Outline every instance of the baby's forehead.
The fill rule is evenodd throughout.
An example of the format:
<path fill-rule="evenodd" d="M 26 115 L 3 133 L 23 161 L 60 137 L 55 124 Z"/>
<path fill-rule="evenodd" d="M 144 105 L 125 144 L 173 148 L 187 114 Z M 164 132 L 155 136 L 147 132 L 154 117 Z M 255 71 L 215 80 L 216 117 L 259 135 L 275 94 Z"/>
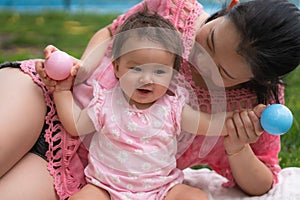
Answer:
<path fill-rule="evenodd" d="M 181 39 L 178 32 L 175 30 L 168 29 L 159 27 L 145 27 L 143 28 L 138 28 L 130 30 L 125 31 L 117 34 L 114 37 L 114 41 L 115 45 L 119 46 L 119 47 L 132 49 L 133 48 L 135 49 L 144 47 L 149 48 L 158 48 L 167 50 L 171 51 L 171 49 L 177 49 L 177 48 L 181 43 Z"/>
<path fill-rule="evenodd" d="M 123 54 L 134 51 L 138 50 L 149 49 L 166 50 L 168 49 L 161 44 L 157 42 L 152 41 L 148 39 L 143 39 L 134 37 L 130 37 L 122 44 L 121 53 Z"/>

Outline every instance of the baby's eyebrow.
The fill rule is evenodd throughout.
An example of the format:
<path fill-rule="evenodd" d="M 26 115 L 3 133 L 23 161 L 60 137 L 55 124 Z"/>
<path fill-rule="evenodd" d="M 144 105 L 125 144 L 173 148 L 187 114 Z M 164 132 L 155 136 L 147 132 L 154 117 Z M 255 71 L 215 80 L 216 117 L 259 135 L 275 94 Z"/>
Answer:
<path fill-rule="evenodd" d="M 126 64 L 132 65 L 136 65 L 137 66 L 142 65 L 134 60 L 130 60 L 126 62 L 128 63 Z"/>

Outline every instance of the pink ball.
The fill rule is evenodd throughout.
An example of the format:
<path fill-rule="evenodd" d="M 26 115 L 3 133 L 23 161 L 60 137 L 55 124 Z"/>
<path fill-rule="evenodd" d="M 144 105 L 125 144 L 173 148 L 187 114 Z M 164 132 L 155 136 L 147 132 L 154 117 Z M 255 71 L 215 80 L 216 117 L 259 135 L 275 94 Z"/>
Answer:
<path fill-rule="evenodd" d="M 71 55 L 70 57 L 67 53 L 60 51 L 56 51 L 52 53 L 51 53 L 50 57 L 45 61 L 45 68 L 47 75 L 51 78 L 55 80 L 63 80 L 67 78 L 70 74 L 70 71 L 73 65 L 73 61 Z"/>

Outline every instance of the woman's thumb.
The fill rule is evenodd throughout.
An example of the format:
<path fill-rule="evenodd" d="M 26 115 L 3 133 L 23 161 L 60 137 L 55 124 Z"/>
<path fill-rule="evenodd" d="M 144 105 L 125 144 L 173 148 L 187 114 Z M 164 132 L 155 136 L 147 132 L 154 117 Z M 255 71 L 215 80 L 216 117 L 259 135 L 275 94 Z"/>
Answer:
<path fill-rule="evenodd" d="M 261 117 L 262 112 L 263 112 L 266 107 L 266 105 L 262 104 L 257 104 L 259 105 L 255 106 L 253 110 L 254 112 L 257 116 L 257 117 Z"/>

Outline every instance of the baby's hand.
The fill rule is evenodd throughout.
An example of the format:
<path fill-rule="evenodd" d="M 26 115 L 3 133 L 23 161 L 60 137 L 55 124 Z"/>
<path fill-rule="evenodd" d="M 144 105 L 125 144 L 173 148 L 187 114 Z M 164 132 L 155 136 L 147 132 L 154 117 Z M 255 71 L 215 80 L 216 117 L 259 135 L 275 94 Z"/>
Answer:
<path fill-rule="evenodd" d="M 71 75 L 68 78 L 61 81 L 56 81 L 56 84 L 54 88 L 53 92 L 68 91 L 70 91 L 73 85 L 73 84 L 75 77 Z"/>
<path fill-rule="evenodd" d="M 39 76 L 41 80 L 45 85 L 47 89 L 51 92 L 65 90 L 70 90 L 73 85 L 74 79 L 77 73 L 80 61 L 72 57 L 73 66 L 71 69 L 70 74 L 66 79 L 62 80 L 54 80 L 49 77 L 46 72 L 45 67 L 45 61 L 43 60 L 37 60 L 35 64 L 36 72 Z M 52 53 L 53 53 L 60 50 L 52 45 L 48 45 L 44 50 L 44 52 L 45 60 L 49 59 Z"/>
<path fill-rule="evenodd" d="M 35 66 L 36 72 L 39 76 L 41 80 L 45 85 L 48 90 L 52 92 L 54 91 L 56 83 L 57 82 L 48 77 L 47 72 L 46 74 L 44 63 L 45 63 L 44 60 L 39 60 L 35 62 Z M 51 53 L 58 50 L 55 46 L 51 45 L 49 45 L 44 49 L 44 53 L 45 59 L 48 59 L 50 57 Z"/>
<path fill-rule="evenodd" d="M 49 46 L 46 46 L 43 52 L 44 52 L 44 56 L 46 60 L 47 59 L 50 57 L 51 53 L 52 53 L 59 50 L 59 49 L 52 45 L 47 45 Z"/>
<path fill-rule="evenodd" d="M 81 68 L 81 63 L 79 59 L 78 62 L 74 64 L 72 68 L 71 67 L 71 71 L 70 75 L 75 77 L 76 76 L 77 76 L 79 71 Z"/>
<path fill-rule="evenodd" d="M 45 70 L 44 65 L 44 60 L 39 60 L 35 62 L 35 66 L 36 72 L 39 76 L 41 80 L 45 85 L 47 89 L 51 92 L 53 92 L 55 88 L 56 82 L 57 81 L 50 79 L 52 78 L 49 78 Z"/>

